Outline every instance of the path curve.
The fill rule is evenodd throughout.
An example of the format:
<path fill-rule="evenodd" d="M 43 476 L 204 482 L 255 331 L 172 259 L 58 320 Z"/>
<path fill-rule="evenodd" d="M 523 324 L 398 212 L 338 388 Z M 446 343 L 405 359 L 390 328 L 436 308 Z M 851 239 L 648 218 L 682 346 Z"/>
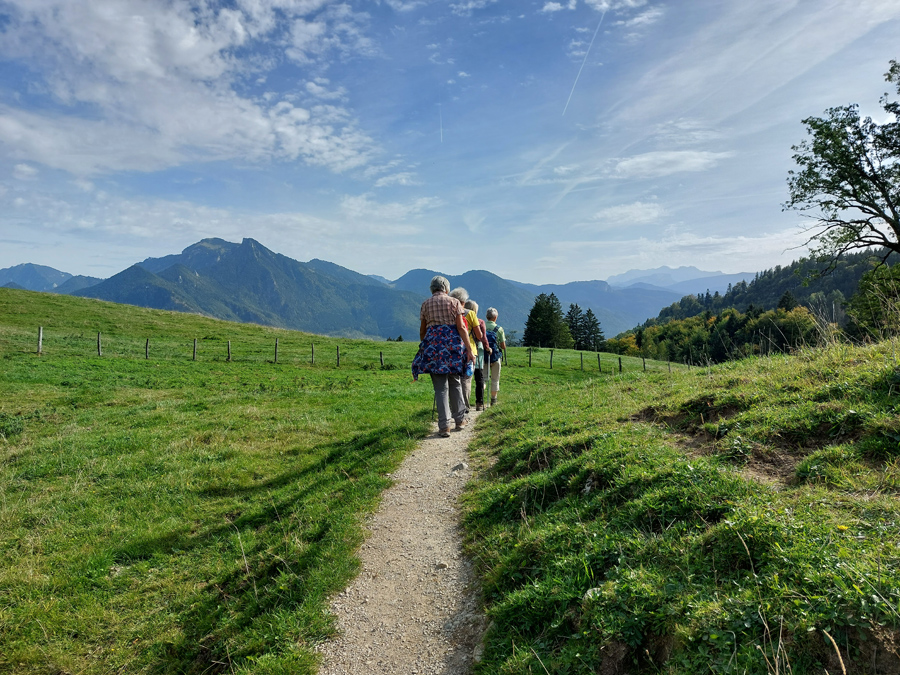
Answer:
<path fill-rule="evenodd" d="M 463 555 L 458 498 L 471 475 L 467 448 L 478 413 L 472 411 L 468 426 L 446 438 L 437 437 L 436 431 L 423 440 L 392 476 L 395 484 L 384 493 L 381 506 L 367 523 L 370 534 L 358 552 L 363 568 L 351 585 L 333 599 L 331 609 L 338 618 L 339 637 L 318 647 L 324 657 L 320 675 L 469 675 L 473 662 L 479 658 L 485 622 L 480 610 L 478 586 L 472 565 Z"/>

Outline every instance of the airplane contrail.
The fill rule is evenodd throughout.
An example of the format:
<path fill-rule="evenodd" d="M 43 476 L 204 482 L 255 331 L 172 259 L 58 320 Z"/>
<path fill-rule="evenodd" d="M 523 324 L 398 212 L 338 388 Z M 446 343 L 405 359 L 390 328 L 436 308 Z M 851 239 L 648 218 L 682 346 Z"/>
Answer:
<path fill-rule="evenodd" d="M 604 11 L 601 16 L 600 20 L 587 50 L 583 61 L 577 75 L 562 115 L 564 116 L 572 97 L 579 78 L 589 55 L 591 48 L 604 19 L 606 11 Z"/>

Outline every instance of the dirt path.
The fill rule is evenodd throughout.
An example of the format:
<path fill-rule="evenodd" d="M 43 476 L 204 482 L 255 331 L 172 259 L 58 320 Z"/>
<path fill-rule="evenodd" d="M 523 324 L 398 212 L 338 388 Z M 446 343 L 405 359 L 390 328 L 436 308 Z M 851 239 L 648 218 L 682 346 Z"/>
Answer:
<path fill-rule="evenodd" d="M 319 647 L 324 656 L 321 675 L 438 675 L 467 675 L 478 656 L 485 622 L 479 611 L 477 588 L 471 564 L 462 555 L 457 500 L 470 473 L 467 448 L 477 416 L 473 409 L 468 427 L 441 439 L 435 433 L 425 438 L 393 475 L 396 484 L 385 492 L 381 507 L 368 524 L 371 534 L 359 551 L 363 569 L 355 581 L 332 601 L 332 610 L 337 616 L 341 636 Z"/>

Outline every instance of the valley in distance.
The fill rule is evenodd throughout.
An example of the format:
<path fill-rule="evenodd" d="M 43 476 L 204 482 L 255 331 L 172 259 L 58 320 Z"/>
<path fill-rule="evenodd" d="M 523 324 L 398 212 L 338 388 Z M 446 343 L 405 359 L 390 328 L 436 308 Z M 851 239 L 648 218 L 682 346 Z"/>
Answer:
<path fill-rule="evenodd" d="M 608 337 L 634 328 L 684 296 L 708 291 L 724 293 L 727 286 L 754 279 L 755 273 L 722 274 L 689 267 L 634 270 L 602 280 L 539 285 L 504 279 L 488 271 L 476 270 L 453 276 L 435 270 L 415 269 L 392 281 L 376 275 L 365 275 L 317 258 L 304 263 L 274 252 L 249 237 L 238 244 L 210 237 L 185 248 L 180 254 L 145 259 L 107 279 L 73 275 L 45 266 L 27 263 L 0 270 L 0 286 L 86 297 L 150 308 L 194 313 L 230 321 L 249 322 L 337 337 L 416 340 L 419 333 L 419 309 L 434 275 L 443 273 L 454 287 L 463 286 L 484 310 L 493 305 L 500 313 L 500 324 L 520 338 L 536 295 L 554 293 L 565 310 L 572 303 L 593 311 Z"/>

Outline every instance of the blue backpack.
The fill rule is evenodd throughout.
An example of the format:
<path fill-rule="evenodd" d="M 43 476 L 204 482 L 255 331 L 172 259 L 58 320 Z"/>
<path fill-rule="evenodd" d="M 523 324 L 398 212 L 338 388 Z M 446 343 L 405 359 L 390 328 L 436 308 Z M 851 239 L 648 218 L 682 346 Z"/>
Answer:
<path fill-rule="evenodd" d="M 488 330 L 486 333 L 488 343 L 492 351 L 489 357 L 489 362 L 494 363 L 498 361 L 502 358 L 502 353 L 495 331 Z"/>

